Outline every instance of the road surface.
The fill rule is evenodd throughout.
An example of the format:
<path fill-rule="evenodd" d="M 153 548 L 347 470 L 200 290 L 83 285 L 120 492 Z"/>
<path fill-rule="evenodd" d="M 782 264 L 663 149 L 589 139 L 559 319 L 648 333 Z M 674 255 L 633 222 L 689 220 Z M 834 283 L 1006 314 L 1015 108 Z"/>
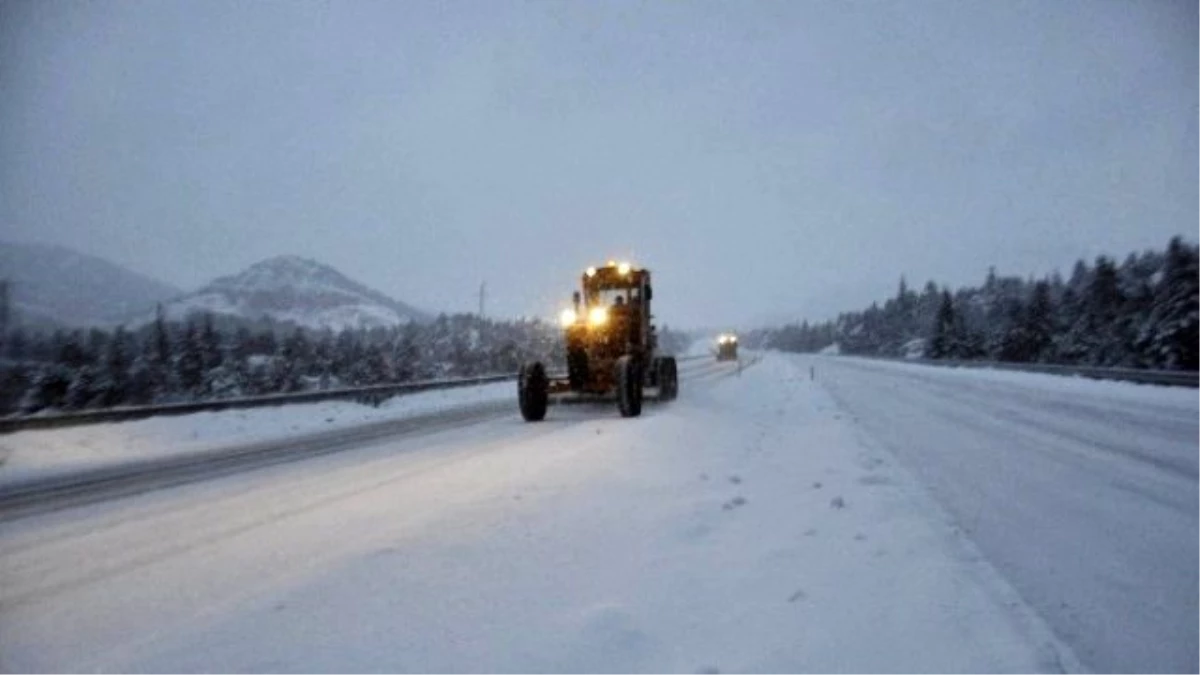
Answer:
<path fill-rule="evenodd" d="M 1198 416 L 1196 391 L 1143 385 L 1081 381 L 1046 375 L 992 373 L 988 376 L 955 370 L 852 359 L 815 359 L 821 383 L 872 437 L 921 478 L 984 554 L 1070 645 L 1088 668 L 1103 672 L 1198 672 L 1198 642 Z"/>

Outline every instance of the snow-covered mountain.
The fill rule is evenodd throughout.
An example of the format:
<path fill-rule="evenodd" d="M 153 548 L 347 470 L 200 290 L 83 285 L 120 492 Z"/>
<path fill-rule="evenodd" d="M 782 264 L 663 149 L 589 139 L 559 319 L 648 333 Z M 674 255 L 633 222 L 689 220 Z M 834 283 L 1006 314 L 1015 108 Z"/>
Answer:
<path fill-rule="evenodd" d="M 152 310 L 156 303 L 182 294 L 180 289 L 97 257 L 80 253 L 62 246 L 41 244 L 0 242 L 0 279 L 9 281 L 11 307 L 15 320 L 24 325 L 42 326 L 53 325 L 80 326 L 113 324 L 133 315 Z"/>
<path fill-rule="evenodd" d="M 219 278 L 202 288 L 163 305 L 168 318 L 180 319 L 194 313 L 207 312 L 253 320 L 266 317 L 279 322 L 287 322 L 310 328 L 328 328 L 333 329 L 382 326 L 426 320 L 427 314 L 350 279 L 333 268 L 315 261 L 295 256 L 278 256 L 255 264 L 238 274 Z"/>

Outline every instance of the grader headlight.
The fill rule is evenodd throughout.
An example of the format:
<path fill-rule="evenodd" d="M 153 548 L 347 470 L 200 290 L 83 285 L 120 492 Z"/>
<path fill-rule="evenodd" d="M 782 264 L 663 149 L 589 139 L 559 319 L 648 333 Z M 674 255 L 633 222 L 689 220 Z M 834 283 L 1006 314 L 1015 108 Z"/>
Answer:
<path fill-rule="evenodd" d="M 608 313 L 607 308 L 601 306 L 599 307 L 593 307 L 588 314 L 588 323 L 592 326 L 600 326 L 605 324 L 608 319 Z"/>
<path fill-rule="evenodd" d="M 568 327 L 576 323 L 578 318 L 576 313 L 573 309 L 567 308 L 562 311 L 559 316 L 560 322 L 563 327 Z"/>

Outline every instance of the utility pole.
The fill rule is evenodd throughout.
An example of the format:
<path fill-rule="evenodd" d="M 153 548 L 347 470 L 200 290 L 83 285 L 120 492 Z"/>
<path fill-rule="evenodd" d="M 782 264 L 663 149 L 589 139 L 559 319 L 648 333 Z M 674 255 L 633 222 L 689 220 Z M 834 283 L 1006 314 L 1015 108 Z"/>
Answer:
<path fill-rule="evenodd" d="M 482 282 L 479 291 L 479 308 L 478 315 L 481 320 L 484 316 L 486 292 L 486 281 Z"/>

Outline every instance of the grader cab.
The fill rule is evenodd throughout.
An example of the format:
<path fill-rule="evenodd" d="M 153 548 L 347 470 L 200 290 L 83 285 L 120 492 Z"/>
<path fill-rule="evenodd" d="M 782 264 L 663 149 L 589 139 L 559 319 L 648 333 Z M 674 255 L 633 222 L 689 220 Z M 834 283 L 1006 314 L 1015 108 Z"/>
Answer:
<path fill-rule="evenodd" d="M 549 402 L 596 401 L 615 396 L 619 413 L 626 418 L 640 415 L 646 390 L 662 402 L 674 399 L 679 391 L 675 357 L 657 355 L 657 341 L 651 308 L 653 289 L 649 270 L 611 261 L 602 267 L 589 267 L 581 277 L 581 290 L 574 293 L 572 307 L 563 311 L 559 319 L 565 332 L 567 373 L 551 378 L 541 362 L 531 362 L 522 367 L 518 381 L 519 406 L 525 421 L 543 420 Z"/>

